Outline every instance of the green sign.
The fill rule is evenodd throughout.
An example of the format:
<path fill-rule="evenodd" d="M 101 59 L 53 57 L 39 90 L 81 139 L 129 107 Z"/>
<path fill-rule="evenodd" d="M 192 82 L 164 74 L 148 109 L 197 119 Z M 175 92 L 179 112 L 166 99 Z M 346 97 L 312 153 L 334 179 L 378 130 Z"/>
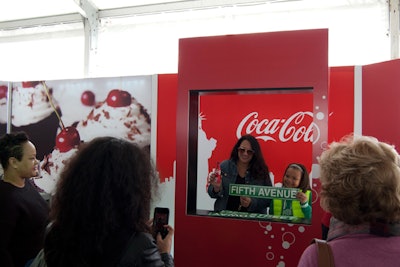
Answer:
<path fill-rule="evenodd" d="M 286 188 L 278 187 L 262 186 L 252 185 L 234 184 L 230 184 L 229 189 L 229 195 L 238 196 L 255 197 L 259 198 L 278 199 L 296 199 L 296 196 L 300 189 L 296 188 Z"/>
<path fill-rule="evenodd" d="M 216 212 L 211 212 L 207 215 L 217 217 L 225 217 L 242 219 L 242 218 L 258 220 L 281 220 L 294 221 L 299 220 L 299 218 L 292 216 L 280 216 L 265 214 L 256 213 L 240 212 L 236 211 L 222 210 L 224 211 Z"/>

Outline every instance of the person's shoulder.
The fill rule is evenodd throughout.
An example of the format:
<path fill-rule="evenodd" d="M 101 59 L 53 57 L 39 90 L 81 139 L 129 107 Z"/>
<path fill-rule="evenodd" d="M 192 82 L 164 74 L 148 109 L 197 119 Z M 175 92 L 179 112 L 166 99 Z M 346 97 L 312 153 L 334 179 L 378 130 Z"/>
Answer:
<path fill-rule="evenodd" d="M 234 164 L 234 162 L 230 159 L 227 159 L 223 160 L 220 164 L 221 168 L 223 166 L 228 166 L 232 164 Z"/>
<path fill-rule="evenodd" d="M 311 244 L 303 251 L 303 252 L 301 256 L 297 267 L 301 267 L 318 266 L 318 259 L 317 248 L 315 243 Z"/>
<path fill-rule="evenodd" d="M 142 232 L 137 232 L 132 235 L 132 236 L 128 242 L 127 247 L 127 253 L 131 252 L 131 253 L 145 250 L 151 248 L 156 247 L 156 244 L 154 239 L 150 233 Z"/>
<path fill-rule="evenodd" d="M 132 264 L 136 264 L 135 266 L 145 266 L 141 263 L 150 261 L 152 256 L 158 252 L 158 249 L 153 238 L 150 233 L 140 232 L 135 232 L 132 236 L 128 242 L 127 247 L 120 261 L 117 266 L 119 267 L 132 266 Z"/>
<path fill-rule="evenodd" d="M 1 180 L 0 181 L 0 198 L 1 200 L 6 199 L 8 199 L 14 195 L 16 191 L 16 187 L 13 186 Z"/>
<path fill-rule="evenodd" d="M 39 251 L 39 252 L 32 262 L 31 265 L 28 266 L 32 267 L 47 267 L 46 261 L 45 258 L 44 251 L 43 249 Z"/>
<path fill-rule="evenodd" d="M 153 246 L 154 243 L 155 245 L 155 241 L 153 237 L 150 233 L 144 232 L 137 232 L 135 235 L 134 240 L 135 238 L 135 242 L 140 244 L 144 246 L 142 247 L 149 247 Z"/>
<path fill-rule="evenodd" d="M 137 231 L 136 236 L 140 238 L 149 240 L 153 240 L 153 238 L 151 234 L 147 232 L 138 232 Z"/>

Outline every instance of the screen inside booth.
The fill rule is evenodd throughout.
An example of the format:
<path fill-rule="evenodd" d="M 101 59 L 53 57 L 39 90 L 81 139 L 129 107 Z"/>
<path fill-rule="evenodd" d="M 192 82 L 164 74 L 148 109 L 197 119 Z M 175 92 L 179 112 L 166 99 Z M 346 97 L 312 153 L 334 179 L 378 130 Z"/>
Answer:
<path fill-rule="evenodd" d="M 266 89 L 237 89 L 215 90 L 190 90 L 189 103 L 188 182 L 187 199 L 187 214 L 247 220 L 255 220 L 311 224 L 311 218 L 307 218 L 296 212 L 278 214 L 277 208 L 273 209 L 271 205 L 282 203 L 298 206 L 296 194 L 300 189 L 282 187 L 285 170 L 290 163 L 300 163 L 306 167 L 311 184 L 311 173 L 313 143 L 319 133 L 318 126 L 314 123 L 313 108 L 313 88 L 268 88 Z M 208 192 L 208 179 L 209 173 L 225 160 L 229 159 L 234 146 L 241 136 L 249 133 L 256 138 L 260 146 L 263 157 L 269 169 L 272 187 L 230 184 L 224 190 L 224 195 L 239 196 L 261 199 L 271 199 L 271 203 L 267 206 L 263 212 L 243 212 L 238 210 L 220 209 L 214 208 L 216 199 L 211 197 Z M 312 194 L 310 189 L 309 195 L 311 207 L 312 199 Z"/>

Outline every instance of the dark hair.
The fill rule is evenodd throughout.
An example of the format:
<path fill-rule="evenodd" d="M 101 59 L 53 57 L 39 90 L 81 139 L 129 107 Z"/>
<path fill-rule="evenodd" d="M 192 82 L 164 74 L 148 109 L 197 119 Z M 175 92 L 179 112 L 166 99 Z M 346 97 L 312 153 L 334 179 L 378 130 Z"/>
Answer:
<path fill-rule="evenodd" d="M 238 149 L 241 143 L 245 140 L 249 141 L 252 149 L 254 152 L 253 156 L 250 162 L 249 171 L 252 176 L 256 179 L 260 179 L 263 180 L 267 178 L 270 182 L 269 170 L 268 167 L 265 162 L 261 149 L 261 148 L 256 138 L 251 135 L 247 134 L 248 135 L 243 135 L 236 143 L 233 148 L 231 152 L 230 159 L 234 161 L 235 162 L 237 162 L 239 158 L 238 155 Z"/>
<path fill-rule="evenodd" d="M 290 163 L 285 170 L 284 174 L 286 173 L 287 169 L 292 168 L 296 169 L 301 171 L 301 179 L 298 188 L 299 188 L 304 192 L 308 191 L 306 190 L 311 190 L 310 183 L 309 174 L 306 168 L 303 164 L 297 163 Z"/>
<path fill-rule="evenodd" d="M 49 266 L 111 266 L 109 259 L 120 254 L 133 231 L 150 232 L 148 222 L 150 215 L 150 205 L 157 188 L 158 178 L 152 164 L 149 154 L 131 142 L 112 137 L 98 137 L 87 143 L 82 144 L 78 152 L 66 165 L 60 176 L 52 202 L 51 214 L 52 226 L 46 238 L 45 247 L 46 260 Z"/>
<path fill-rule="evenodd" d="M 0 158 L 1 164 L 4 170 L 6 170 L 7 169 L 9 164 L 8 159 L 12 157 L 16 158 L 19 161 L 21 161 L 23 156 L 23 144 L 24 144 L 29 141 L 29 138 L 25 132 L 19 132 L 15 133 L 5 134 L 0 138 Z"/>

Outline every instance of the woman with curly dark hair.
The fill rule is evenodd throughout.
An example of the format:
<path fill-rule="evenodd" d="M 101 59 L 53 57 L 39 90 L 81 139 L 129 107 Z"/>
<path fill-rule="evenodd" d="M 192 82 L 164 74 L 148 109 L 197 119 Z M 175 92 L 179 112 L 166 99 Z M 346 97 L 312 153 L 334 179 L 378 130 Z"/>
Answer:
<path fill-rule="evenodd" d="M 45 244 L 42 256 L 38 254 L 37 261 L 45 261 L 48 267 L 55 266 L 59 267 L 68 266 L 173 266 L 173 261 L 170 253 L 173 231 L 172 227 L 167 226 L 169 233 L 163 240 L 159 234 L 155 241 L 152 237 L 149 225 L 150 205 L 157 187 L 158 179 L 148 154 L 134 144 L 124 140 L 111 137 L 99 137 L 86 144 L 82 144 L 79 151 L 66 165 L 57 185 L 56 192 L 52 199 L 51 216 L 52 222 L 45 239 Z M 40 264 L 32 266 L 44 266 Z"/>
<path fill-rule="evenodd" d="M 269 174 L 269 170 L 264 160 L 260 146 L 256 138 L 251 135 L 244 135 L 237 141 L 232 150 L 230 155 L 230 159 L 221 162 L 220 167 L 221 175 L 222 179 L 217 179 L 215 171 L 210 173 L 208 181 L 208 193 L 211 198 L 215 198 L 214 209 L 216 211 L 227 210 L 249 212 L 266 213 L 271 199 L 230 196 L 228 193 L 230 184 L 248 184 L 266 186 L 273 186 Z"/>

